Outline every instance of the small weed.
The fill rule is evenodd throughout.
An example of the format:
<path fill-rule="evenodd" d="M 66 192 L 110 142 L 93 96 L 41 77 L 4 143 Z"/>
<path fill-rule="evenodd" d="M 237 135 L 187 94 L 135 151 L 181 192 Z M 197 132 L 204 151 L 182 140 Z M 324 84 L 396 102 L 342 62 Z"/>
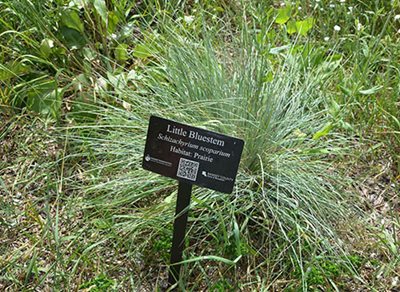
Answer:
<path fill-rule="evenodd" d="M 220 279 L 222 280 L 218 280 L 210 289 L 210 291 L 216 292 L 233 291 L 237 291 L 237 288 L 227 279 Z"/>
<path fill-rule="evenodd" d="M 169 260 L 171 247 L 172 247 L 172 233 L 164 232 L 158 237 L 153 240 L 153 246 L 152 250 L 154 255 L 157 255 L 162 258 L 164 262 L 168 262 Z"/>
<path fill-rule="evenodd" d="M 321 285 L 325 284 L 326 278 L 325 274 L 318 268 L 316 267 L 311 267 L 307 273 L 306 281 L 309 286 L 320 285 Z"/>
<path fill-rule="evenodd" d="M 310 262 L 306 269 L 306 273 L 305 278 L 307 284 L 307 288 L 314 288 L 318 286 L 327 287 L 331 287 L 332 282 L 338 285 L 342 285 L 342 279 L 346 276 L 351 278 L 354 273 L 354 269 L 349 267 L 349 263 L 353 267 L 357 269 L 361 266 L 362 259 L 357 255 L 348 255 L 350 256 L 343 257 L 343 259 L 338 258 L 334 258 L 330 259 L 324 257 L 315 259 L 315 261 Z M 301 278 L 300 272 L 295 272 L 296 275 Z"/>
<path fill-rule="evenodd" d="M 85 291 L 100 292 L 113 290 L 113 286 L 116 284 L 114 280 L 110 279 L 105 275 L 99 275 L 99 276 L 80 285 L 79 289 L 85 289 Z"/>

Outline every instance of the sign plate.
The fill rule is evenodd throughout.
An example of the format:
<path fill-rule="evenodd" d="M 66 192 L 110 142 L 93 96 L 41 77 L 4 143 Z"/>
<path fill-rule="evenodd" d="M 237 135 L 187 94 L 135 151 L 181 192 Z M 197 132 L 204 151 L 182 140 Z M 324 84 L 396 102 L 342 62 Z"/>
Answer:
<path fill-rule="evenodd" d="M 244 144 L 243 140 L 235 138 L 161 118 L 151 115 L 147 136 L 143 161 L 143 168 L 150 171 L 185 182 L 208 188 L 225 193 L 231 193 L 233 188 L 242 152 Z"/>

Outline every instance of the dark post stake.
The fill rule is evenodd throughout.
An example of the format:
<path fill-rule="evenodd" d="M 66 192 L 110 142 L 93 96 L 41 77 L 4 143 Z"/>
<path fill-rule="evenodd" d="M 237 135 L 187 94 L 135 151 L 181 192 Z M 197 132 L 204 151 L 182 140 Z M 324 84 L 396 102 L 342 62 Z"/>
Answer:
<path fill-rule="evenodd" d="M 176 215 L 173 228 L 173 236 L 172 243 L 170 264 L 169 279 L 168 279 L 170 286 L 173 286 L 179 279 L 180 270 L 181 264 L 175 264 L 182 261 L 182 255 L 184 247 L 184 243 L 185 233 L 187 223 L 189 207 L 191 198 L 192 184 L 184 182 L 179 182 L 178 189 L 178 193 L 176 207 Z"/>

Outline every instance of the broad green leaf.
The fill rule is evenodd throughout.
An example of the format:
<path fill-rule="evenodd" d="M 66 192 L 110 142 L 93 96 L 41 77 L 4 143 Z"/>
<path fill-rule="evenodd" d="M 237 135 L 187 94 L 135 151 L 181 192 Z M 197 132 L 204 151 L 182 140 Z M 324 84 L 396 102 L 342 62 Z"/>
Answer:
<path fill-rule="evenodd" d="M 83 51 L 83 55 L 87 61 L 91 62 L 96 59 L 97 55 L 97 52 L 94 50 L 90 48 L 85 47 L 82 51 Z"/>
<path fill-rule="evenodd" d="M 311 17 L 308 18 L 302 21 L 297 21 L 296 24 L 296 29 L 299 34 L 303 36 L 307 36 L 306 35 L 311 28 L 313 27 L 314 23 L 314 19 Z"/>
<path fill-rule="evenodd" d="M 68 48 L 73 49 L 77 49 L 82 48 L 86 43 L 86 39 L 79 31 L 63 26 L 60 28 L 60 32 L 63 38 L 65 44 Z"/>
<path fill-rule="evenodd" d="M 320 138 L 329 134 L 329 133 L 333 128 L 333 123 L 329 122 L 327 123 L 326 123 L 324 127 L 313 135 L 313 140 L 316 140 Z"/>
<path fill-rule="evenodd" d="M 285 24 L 290 18 L 291 11 L 291 7 L 292 6 L 288 5 L 279 9 L 278 8 L 278 13 L 276 18 L 275 21 L 276 23 L 281 24 Z"/>
<path fill-rule="evenodd" d="M 144 44 L 139 44 L 134 48 L 133 55 L 133 56 L 140 59 L 144 59 L 152 56 L 152 53 L 149 47 Z"/>
<path fill-rule="evenodd" d="M 14 77 L 19 76 L 16 74 L 11 70 L 5 66 L 1 64 L 0 65 L 0 81 L 6 81 L 13 78 Z"/>
<path fill-rule="evenodd" d="M 110 72 L 107 72 L 107 77 L 109 84 L 111 84 L 117 92 L 121 92 L 126 88 L 127 84 L 127 79 L 126 74 L 125 72 L 118 74 L 114 74 Z"/>
<path fill-rule="evenodd" d="M 54 46 L 54 41 L 46 38 L 42 40 L 40 47 L 40 51 L 43 56 L 43 57 L 47 58 L 51 53 Z"/>
<path fill-rule="evenodd" d="M 57 83 L 53 80 L 49 80 L 40 83 L 31 88 L 27 93 L 27 107 L 32 110 L 46 116 L 51 116 L 55 118 L 59 117 L 61 109 L 63 90 L 57 87 Z"/>
<path fill-rule="evenodd" d="M 66 10 L 62 13 L 61 20 L 61 24 L 71 29 L 73 29 L 81 33 L 85 32 L 84 31 L 84 25 L 80 19 L 79 14 L 74 10 Z"/>
<path fill-rule="evenodd" d="M 97 12 L 100 16 L 104 23 L 107 23 L 107 9 L 106 4 L 104 0 L 94 0 L 94 6 Z"/>
<path fill-rule="evenodd" d="M 108 18 L 107 29 L 109 33 L 111 33 L 115 32 L 116 29 L 119 22 L 119 19 L 116 13 L 112 11 L 108 13 Z"/>
<path fill-rule="evenodd" d="M 377 93 L 383 86 L 375 86 L 369 89 L 363 90 L 359 90 L 359 93 L 365 95 L 369 95 Z"/>
<path fill-rule="evenodd" d="M 127 54 L 128 45 L 126 44 L 120 44 L 116 47 L 115 52 L 115 58 L 118 60 L 116 61 L 126 62 L 124 61 L 128 60 L 128 52 Z"/>
<path fill-rule="evenodd" d="M 0 63 L 0 81 L 6 81 L 15 77 L 21 76 L 22 75 L 28 72 L 30 68 L 23 63 L 15 61 L 4 65 Z"/>
<path fill-rule="evenodd" d="M 91 83 L 85 75 L 86 74 L 80 74 L 74 78 L 71 83 L 76 91 L 82 91 L 85 87 L 90 85 Z"/>
<path fill-rule="evenodd" d="M 287 23 L 287 29 L 286 29 L 288 34 L 293 34 L 297 32 L 296 23 L 295 21 L 291 20 Z"/>

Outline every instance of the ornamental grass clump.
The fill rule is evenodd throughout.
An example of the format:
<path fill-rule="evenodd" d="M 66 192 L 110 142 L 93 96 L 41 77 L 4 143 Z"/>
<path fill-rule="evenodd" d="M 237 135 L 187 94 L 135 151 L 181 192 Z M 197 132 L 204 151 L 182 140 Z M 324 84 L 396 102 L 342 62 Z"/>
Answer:
<path fill-rule="evenodd" d="M 71 115 L 74 125 L 69 130 L 70 152 L 85 156 L 84 172 L 79 174 L 79 188 L 87 195 L 82 204 L 88 215 L 107 214 L 112 218 L 113 228 L 135 256 L 149 259 L 158 257 L 153 244 L 171 233 L 177 187 L 177 182 L 141 169 L 141 164 L 149 116 L 156 115 L 241 138 L 246 142 L 234 190 L 231 196 L 198 187 L 194 188 L 189 224 L 185 274 L 193 289 L 200 288 L 202 284 L 212 285 L 216 279 L 212 271 L 216 266 L 227 278 L 232 270 L 235 280 L 243 284 L 252 281 L 268 289 L 277 277 L 284 275 L 298 275 L 304 288 L 307 283 L 307 266 L 315 256 L 330 256 L 340 253 L 342 249 L 334 227 L 353 212 L 348 203 L 349 198 L 343 188 L 347 181 L 336 172 L 334 158 L 347 154 L 347 138 L 336 132 L 332 103 L 324 88 L 336 65 L 328 59 L 311 68 L 304 66 L 304 60 L 289 49 L 278 53 L 262 46 L 247 31 L 238 43 L 221 44 L 214 38 L 199 42 L 187 37 L 166 33 L 152 49 L 146 66 L 135 71 L 125 72 L 105 78 L 107 86 L 97 87 L 97 103 L 77 102 Z M 81 112 L 86 118 L 77 118 Z M 164 257 L 163 264 L 168 264 Z"/>

